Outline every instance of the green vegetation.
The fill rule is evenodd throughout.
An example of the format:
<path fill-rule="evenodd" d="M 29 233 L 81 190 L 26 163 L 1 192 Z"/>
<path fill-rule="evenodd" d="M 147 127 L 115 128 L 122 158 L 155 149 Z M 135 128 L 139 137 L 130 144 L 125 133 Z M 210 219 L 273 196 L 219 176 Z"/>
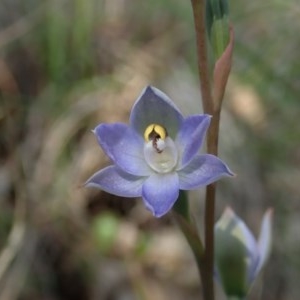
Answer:
<path fill-rule="evenodd" d="M 199 289 L 196 272 L 193 268 L 193 258 L 178 230 L 170 222 L 168 217 L 155 221 L 139 203 L 132 199 L 124 199 L 81 187 L 88 177 L 109 162 L 99 148 L 91 130 L 100 122 L 127 122 L 131 106 L 144 86 L 150 84 L 158 87 L 172 97 L 184 113 L 201 112 L 197 79 L 194 32 L 190 2 L 175 0 L 138 1 L 98 0 L 1 0 L 0 5 L 0 251 L 0 299 L 123 299 L 127 296 L 131 299 L 198 299 Z M 300 87 L 299 32 L 300 25 L 298 1 L 270 0 L 263 1 L 230 1 L 230 19 L 235 30 L 235 47 L 232 71 L 225 97 L 225 109 L 221 121 L 220 154 L 238 176 L 234 180 L 220 181 L 217 202 L 217 217 L 228 204 L 240 215 L 254 232 L 258 232 L 261 217 L 267 207 L 275 207 L 273 253 L 263 276 L 262 285 L 254 286 L 250 299 L 298 299 L 300 292 L 298 281 L 300 275 L 299 246 L 300 150 L 299 146 L 300 124 L 298 120 Z M 193 193 L 197 223 L 202 224 L 202 193 Z M 94 235 L 95 224 L 100 220 L 101 237 L 107 238 L 104 252 Z M 168 241 L 169 248 L 162 241 Z"/>

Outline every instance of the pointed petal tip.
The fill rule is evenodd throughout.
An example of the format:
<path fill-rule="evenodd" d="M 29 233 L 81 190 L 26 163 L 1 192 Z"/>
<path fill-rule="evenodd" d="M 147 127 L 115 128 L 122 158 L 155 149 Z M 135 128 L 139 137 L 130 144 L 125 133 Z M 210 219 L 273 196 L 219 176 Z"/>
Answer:
<path fill-rule="evenodd" d="M 274 208 L 269 207 L 266 211 L 263 216 L 261 227 L 265 226 L 269 226 L 270 230 L 269 228 L 270 231 L 272 226 L 274 213 Z"/>
<path fill-rule="evenodd" d="M 225 176 L 235 177 L 238 175 L 232 171 L 227 165 L 226 163 L 225 163 L 221 160 L 223 162 L 225 169 Z"/>
<path fill-rule="evenodd" d="M 238 176 L 237 174 L 233 172 L 228 168 L 228 175 L 226 175 L 234 178 Z"/>
<path fill-rule="evenodd" d="M 236 214 L 233 209 L 229 206 L 226 206 L 218 222 L 216 223 L 223 224 L 227 224 L 232 220 L 236 220 L 238 218 Z"/>
<path fill-rule="evenodd" d="M 101 123 L 97 125 L 96 125 L 94 129 L 91 130 L 96 136 L 99 131 L 99 129 L 101 130 L 102 128 L 111 125 L 108 123 Z"/>
<path fill-rule="evenodd" d="M 151 85 L 149 85 L 145 87 L 144 90 L 146 91 L 150 91 L 155 94 L 157 93 L 155 92 L 161 93 L 163 92 L 159 89 Z"/>
<path fill-rule="evenodd" d="M 151 85 L 147 85 L 147 87 L 146 85 L 138 95 L 137 99 L 138 99 L 142 98 L 145 94 L 151 92 L 149 93 L 153 92 L 153 87 Z"/>
<path fill-rule="evenodd" d="M 152 211 L 152 213 L 155 218 L 159 218 L 163 217 L 166 213 L 167 212 L 160 213 L 162 212 L 158 212 Z"/>
<path fill-rule="evenodd" d="M 160 210 L 159 209 L 155 210 L 156 209 L 151 210 L 152 213 L 155 218 L 160 218 L 168 214 L 171 210 L 173 206 L 173 203 L 171 206 L 166 209 Z"/>
<path fill-rule="evenodd" d="M 81 187 L 86 188 L 94 188 L 101 189 L 100 185 L 98 184 L 93 180 L 95 175 L 96 174 L 101 171 L 101 170 L 95 173 L 83 183 L 82 182 Z"/>
<path fill-rule="evenodd" d="M 144 91 L 148 91 L 146 90 L 151 91 L 153 92 L 155 88 L 156 89 L 155 87 L 151 85 L 147 85 L 144 89 Z"/>
<path fill-rule="evenodd" d="M 82 183 L 82 187 L 89 188 L 94 188 L 101 189 L 97 184 L 88 180 L 89 181 L 86 181 L 83 185 Z"/>
<path fill-rule="evenodd" d="M 144 195 L 143 197 L 143 201 L 146 208 L 146 209 L 150 211 L 155 218 L 160 218 L 167 214 L 171 209 L 174 203 L 170 203 L 172 204 L 168 207 L 164 206 L 153 205 L 153 206 L 149 203 L 147 199 L 144 198 Z"/>
<path fill-rule="evenodd" d="M 266 211 L 264 215 L 264 219 L 266 217 L 272 219 L 274 216 L 274 208 L 273 207 L 269 207 Z"/>
<path fill-rule="evenodd" d="M 224 211 L 223 214 L 231 217 L 235 216 L 235 212 L 234 211 L 230 206 L 226 206 Z"/>
<path fill-rule="evenodd" d="M 238 176 L 237 174 L 232 171 L 231 170 L 228 166 L 226 166 L 228 165 L 223 162 L 225 169 L 224 176 L 232 177 L 234 178 Z"/>
<path fill-rule="evenodd" d="M 224 170 L 222 176 L 225 176 L 234 178 L 238 175 L 232 171 L 231 170 L 224 161 L 221 160 L 221 159 L 217 157 L 223 165 Z"/>
<path fill-rule="evenodd" d="M 147 85 L 143 90 L 139 98 L 140 100 L 145 94 L 150 93 L 152 93 L 153 94 L 161 100 L 166 103 L 173 108 L 175 108 L 179 113 L 179 111 L 176 105 L 175 104 L 167 94 L 158 88 L 154 87 L 155 86 Z M 180 114 L 181 116 L 181 113 Z"/>
<path fill-rule="evenodd" d="M 149 204 L 146 199 L 143 198 L 144 203 L 147 210 L 150 211 L 155 218 L 159 218 L 163 216 L 164 215 L 166 214 L 164 212 L 160 212 L 156 211 L 154 207 Z"/>
<path fill-rule="evenodd" d="M 203 114 L 205 117 L 211 120 L 213 116 L 209 114 Z"/>
<path fill-rule="evenodd" d="M 158 94 L 162 93 L 159 89 L 154 87 L 155 86 L 149 85 L 147 85 L 142 91 L 139 96 L 138 99 L 142 98 L 145 94 L 150 93 L 157 95 L 160 95 Z"/>

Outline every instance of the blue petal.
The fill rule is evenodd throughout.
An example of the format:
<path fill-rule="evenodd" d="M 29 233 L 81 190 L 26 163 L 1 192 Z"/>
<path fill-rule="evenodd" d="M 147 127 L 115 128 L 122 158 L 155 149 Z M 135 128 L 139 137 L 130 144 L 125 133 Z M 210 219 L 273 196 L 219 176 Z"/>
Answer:
<path fill-rule="evenodd" d="M 259 263 L 256 268 L 254 276 L 257 276 L 263 266 L 268 258 L 270 254 L 272 241 L 272 227 L 273 211 L 272 209 L 268 209 L 266 213 L 265 212 L 261 226 L 261 228 L 258 243 L 259 259 Z"/>
<path fill-rule="evenodd" d="M 243 243 L 245 245 L 247 257 L 247 266 L 248 264 L 247 273 L 247 281 L 248 287 L 254 279 L 254 274 L 256 269 L 259 262 L 259 254 L 258 250 L 257 243 L 252 233 L 242 219 L 240 218 L 233 212 L 234 217 L 236 225 L 239 229 L 241 233 L 242 234 L 238 235 L 240 239 Z"/>
<path fill-rule="evenodd" d="M 115 166 L 109 166 L 97 172 L 89 178 L 85 184 L 88 187 L 95 187 L 103 190 L 107 192 L 118 196 L 127 197 L 140 197 L 142 193 L 142 187 L 144 180 L 145 182 L 145 177 L 140 177 L 131 175 L 124 172 Z"/>
<path fill-rule="evenodd" d="M 171 209 L 178 197 L 179 193 L 179 186 L 178 177 L 176 173 L 170 173 L 166 174 L 154 174 L 149 177 L 145 182 L 143 186 L 142 192 L 142 196 L 146 206 L 153 214 L 156 217 L 160 217 L 164 215 Z"/>
<path fill-rule="evenodd" d="M 183 116 L 173 102 L 164 93 L 157 89 L 149 86 L 145 88 L 135 103 L 131 112 L 130 119 L 130 123 L 133 128 L 142 135 L 143 135 L 146 128 L 151 124 L 158 124 L 164 126 L 170 136 L 175 139 L 177 133 L 180 127 L 183 120 Z"/>
<path fill-rule="evenodd" d="M 194 157 L 197 153 L 202 144 L 205 137 L 206 132 L 210 124 L 211 116 L 204 114 L 202 115 L 195 115 L 187 117 L 184 121 L 179 131 L 176 139 L 176 143 L 181 153 L 181 160 L 179 166 L 183 167 L 189 163 Z"/>
<path fill-rule="evenodd" d="M 178 172 L 179 176 L 179 185 L 180 189 L 187 190 L 196 189 L 203 186 L 210 184 L 216 181 L 220 178 L 224 176 L 232 176 L 234 175 L 224 163 L 217 157 L 209 154 L 199 155 L 195 156 L 193 160 L 184 168 Z"/>
<path fill-rule="evenodd" d="M 101 124 L 95 128 L 94 132 L 97 137 L 99 143 L 105 152 L 111 159 L 118 166 L 125 171 L 131 174 L 139 176 L 146 176 L 151 173 L 150 169 L 146 162 L 144 158 L 143 152 L 144 140 L 133 130 L 128 126 L 124 124 L 118 123 L 112 124 Z"/>

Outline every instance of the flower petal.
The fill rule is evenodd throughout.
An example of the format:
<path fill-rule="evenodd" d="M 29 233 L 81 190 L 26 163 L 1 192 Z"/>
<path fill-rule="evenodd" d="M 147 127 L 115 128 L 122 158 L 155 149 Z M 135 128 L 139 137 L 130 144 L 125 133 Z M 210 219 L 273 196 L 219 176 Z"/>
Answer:
<path fill-rule="evenodd" d="M 180 189 L 187 190 L 195 189 L 212 183 L 224 176 L 232 176 L 234 175 L 230 170 L 225 163 L 221 161 L 218 157 L 208 154 L 203 155 L 199 155 L 195 156 L 193 160 L 185 167 L 178 172 L 179 176 L 179 185 Z"/>
<path fill-rule="evenodd" d="M 167 174 L 154 174 L 149 177 L 144 183 L 142 191 L 142 196 L 146 206 L 153 214 L 156 217 L 160 217 L 166 214 L 170 210 L 177 199 L 179 195 L 179 186 L 178 177 L 176 173 L 169 173 Z"/>
<path fill-rule="evenodd" d="M 115 166 L 109 166 L 97 172 L 89 178 L 85 184 L 85 186 L 90 187 L 95 187 L 103 190 L 107 192 L 118 196 L 127 197 L 140 197 L 142 193 L 142 187 L 144 180 L 145 182 L 145 177 L 140 177 L 128 174 L 123 171 Z"/>
<path fill-rule="evenodd" d="M 183 120 L 183 116 L 173 102 L 164 93 L 154 87 L 148 86 L 143 91 L 135 103 L 132 109 L 130 117 L 130 123 L 133 128 L 142 135 L 143 135 L 146 128 L 151 124 L 158 124 L 164 127 L 172 138 L 175 138 Z"/>
<path fill-rule="evenodd" d="M 113 162 L 126 172 L 134 175 L 141 176 L 145 176 L 150 175 L 151 171 L 144 158 L 143 151 L 144 143 L 143 138 L 138 135 L 135 131 L 125 124 L 119 123 L 112 124 L 101 124 L 96 127 L 94 131 L 100 145 Z"/>
<path fill-rule="evenodd" d="M 265 263 L 269 256 L 271 247 L 272 239 L 272 223 L 273 211 L 272 209 L 268 209 L 263 218 L 260 235 L 259 238 L 258 243 L 259 257 L 260 255 L 259 263 L 257 267 L 255 272 L 255 276 L 257 275 Z"/>
<path fill-rule="evenodd" d="M 255 271 L 259 262 L 259 254 L 258 250 L 257 243 L 252 233 L 243 221 L 242 219 L 235 215 L 236 229 L 233 233 L 234 235 L 242 241 L 246 248 L 247 252 L 247 264 L 248 268 L 247 273 L 247 283 L 249 287 L 253 281 L 255 277 Z"/>
<path fill-rule="evenodd" d="M 223 285 L 231 290 L 226 290 L 226 294 L 230 291 L 231 295 L 236 295 L 243 291 L 247 291 L 253 279 L 253 272 L 258 262 L 259 256 L 256 241 L 253 235 L 245 224 L 234 212 L 231 208 L 227 207 L 219 220 L 215 226 L 215 243 L 216 241 L 215 255 L 217 268 Z M 239 293 L 235 294 L 239 289 Z"/>
<path fill-rule="evenodd" d="M 176 143 L 181 151 L 181 156 L 180 167 L 188 164 L 192 160 L 199 150 L 202 144 L 205 137 L 206 132 L 210 124 L 211 116 L 206 114 L 201 115 L 194 115 L 188 117 L 184 120 L 176 139 Z"/>

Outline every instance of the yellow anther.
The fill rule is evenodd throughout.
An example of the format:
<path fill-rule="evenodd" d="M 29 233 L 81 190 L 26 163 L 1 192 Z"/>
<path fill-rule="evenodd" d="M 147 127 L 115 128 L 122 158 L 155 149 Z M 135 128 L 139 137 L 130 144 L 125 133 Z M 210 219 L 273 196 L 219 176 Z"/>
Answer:
<path fill-rule="evenodd" d="M 144 137 L 145 141 L 150 142 L 148 141 L 160 139 L 164 140 L 167 136 L 167 134 L 166 130 L 163 126 L 156 124 L 150 124 L 146 129 L 144 133 Z"/>

